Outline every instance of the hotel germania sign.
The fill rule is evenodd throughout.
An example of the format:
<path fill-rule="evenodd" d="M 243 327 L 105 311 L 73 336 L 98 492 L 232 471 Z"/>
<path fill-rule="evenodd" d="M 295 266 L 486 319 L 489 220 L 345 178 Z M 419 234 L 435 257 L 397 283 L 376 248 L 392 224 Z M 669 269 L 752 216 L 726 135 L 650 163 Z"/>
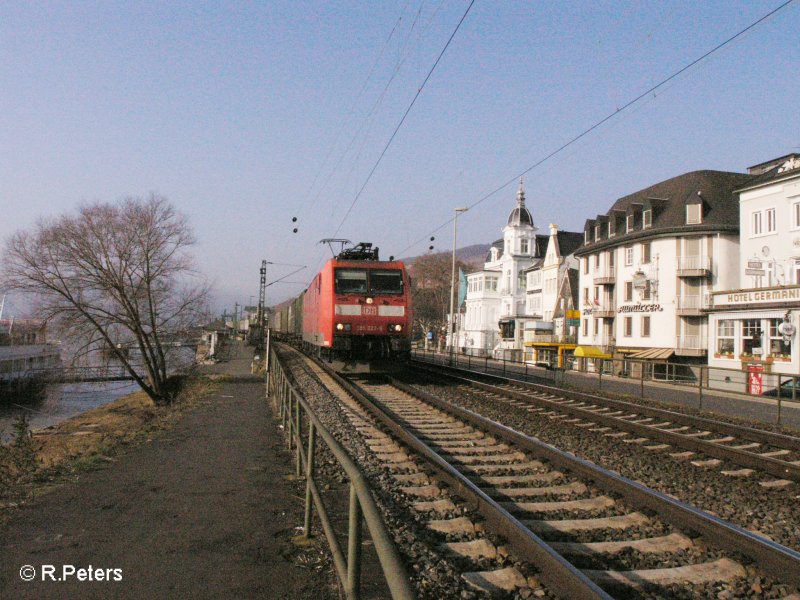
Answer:
<path fill-rule="evenodd" d="M 800 286 L 789 286 L 778 288 L 765 288 L 719 292 L 713 293 L 713 304 L 714 308 L 729 306 L 761 304 L 767 304 L 793 302 L 800 302 Z"/>

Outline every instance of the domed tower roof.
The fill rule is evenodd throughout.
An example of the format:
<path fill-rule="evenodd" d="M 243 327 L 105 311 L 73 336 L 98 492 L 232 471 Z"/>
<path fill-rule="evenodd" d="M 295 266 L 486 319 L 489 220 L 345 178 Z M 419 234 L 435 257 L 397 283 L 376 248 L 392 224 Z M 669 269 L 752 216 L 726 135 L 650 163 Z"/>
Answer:
<path fill-rule="evenodd" d="M 533 227 L 534 225 L 532 217 L 525 205 L 525 196 L 522 177 L 520 180 L 520 185 L 517 194 L 517 205 L 511 212 L 508 218 L 507 226 L 523 226 L 525 225 Z"/>

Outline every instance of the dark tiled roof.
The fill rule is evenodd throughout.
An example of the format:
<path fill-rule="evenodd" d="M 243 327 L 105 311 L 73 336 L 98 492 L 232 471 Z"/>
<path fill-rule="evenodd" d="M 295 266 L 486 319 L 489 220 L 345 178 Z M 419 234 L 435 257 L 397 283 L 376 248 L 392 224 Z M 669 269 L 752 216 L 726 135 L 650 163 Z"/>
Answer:
<path fill-rule="evenodd" d="M 576 251 L 582 244 L 584 239 L 584 235 L 578 232 L 558 231 L 557 234 L 557 239 L 559 247 L 559 252 L 562 257 L 566 257 Z"/>
<path fill-rule="evenodd" d="M 753 177 L 741 187 L 745 188 L 749 188 L 764 184 L 774 180 L 800 175 L 800 167 L 788 168 L 784 168 L 787 162 L 792 161 L 792 163 L 797 162 L 800 158 L 800 154 L 790 154 L 780 159 L 781 162 L 777 162 L 773 167 Z M 756 169 L 761 165 L 757 165 L 754 167 L 750 167 L 751 170 Z M 762 163 L 766 165 L 770 163 Z M 790 163 L 789 167 L 793 166 Z"/>
<path fill-rule="evenodd" d="M 578 255 L 585 254 L 596 248 L 620 244 L 632 238 L 637 238 L 675 231 L 724 231 L 737 232 L 739 228 L 739 201 L 735 191 L 753 180 L 753 176 L 741 173 L 705 170 L 691 172 L 669 179 L 619 199 L 612 206 L 607 214 L 617 211 L 627 212 L 632 207 L 639 212 L 643 208 L 652 208 L 652 226 L 646 230 L 642 231 L 641 212 L 637 213 L 634 231 L 626 233 L 622 223 L 622 231 L 619 227 L 615 236 L 609 240 L 605 238 L 607 231 L 602 231 L 603 237 L 600 241 L 593 240 L 576 251 Z M 695 225 L 686 225 L 686 205 L 702 200 L 703 210 L 702 223 Z"/>

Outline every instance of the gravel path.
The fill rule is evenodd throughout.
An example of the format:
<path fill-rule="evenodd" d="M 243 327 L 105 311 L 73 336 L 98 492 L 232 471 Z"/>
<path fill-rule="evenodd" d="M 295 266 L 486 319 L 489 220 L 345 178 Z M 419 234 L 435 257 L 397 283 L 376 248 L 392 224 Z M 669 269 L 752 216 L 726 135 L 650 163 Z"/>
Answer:
<path fill-rule="evenodd" d="M 295 546 L 291 540 L 303 518 L 300 485 L 284 479 L 293 470 L 280 435 L 265 404 L 263 382 L 249 375 L 250 355 L 241 349 L 236 357 L 215 367 L 216 371 L 237 376 L 181 418 L 174 428 L 155 436 L 147 443 L 126 450 L 101 469 L 89 472 L 15 511 L 0 531 L 0 598 L 137 598 L 282 598 L 323 600 L 335 597 L 326 565 L 317 548 Z M 104 572 L 113 581 L 77 581 L 78 572 L 66 581 L 42 581 L 42 565 L 55 565 L 55 577 L 62 577 L 62 564 L 81 569 L 120 569 L 121 581 L 114 581 L 117 571 Z M 28 584 L 19 578 L 22 565 L 34 566 L 36 579 Z"/>

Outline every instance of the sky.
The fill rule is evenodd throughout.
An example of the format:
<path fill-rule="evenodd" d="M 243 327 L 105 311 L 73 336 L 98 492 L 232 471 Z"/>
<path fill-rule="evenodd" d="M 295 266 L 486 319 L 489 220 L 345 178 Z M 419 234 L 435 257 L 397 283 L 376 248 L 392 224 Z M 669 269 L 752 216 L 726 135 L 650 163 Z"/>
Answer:
<path fill-rule="evenodd" d="M 736 171 L 800 149 L 800 2 L 795 1 L 726 46 L 619 113 L 615 112 L 780 5 L 783 1 L 622 1 L 528 2 L 469 0 L 195 2 L 6 2 L 0 3 L 0 239 L 34 225 L 39 217 L 69 213 L 82 203 L 161 194 L 189 217 L 198 241 L 194 251 L 198 266 L 213 284 L 217 310 L 257 300 L 261 260 L 267 260 L 268 306 L 301 292 L 331 252 L 320 240 L 335 237 L 379 245 L 383 259 L 452 249 L 454 208 L 472 207 L 458 218 L 459 247 L 499 239 L 523 172 L 528 206 L 541 232 L 554 222 L 563 230 L 582 231 L 585 220 L 606 212 L 616 199 L 679 174 L 702 169 Z M 615 116 L 550 159 L 542 159 L 611 114 Z M 25 299 L 13 298 L 12 310 L 25 313 Z"/>

